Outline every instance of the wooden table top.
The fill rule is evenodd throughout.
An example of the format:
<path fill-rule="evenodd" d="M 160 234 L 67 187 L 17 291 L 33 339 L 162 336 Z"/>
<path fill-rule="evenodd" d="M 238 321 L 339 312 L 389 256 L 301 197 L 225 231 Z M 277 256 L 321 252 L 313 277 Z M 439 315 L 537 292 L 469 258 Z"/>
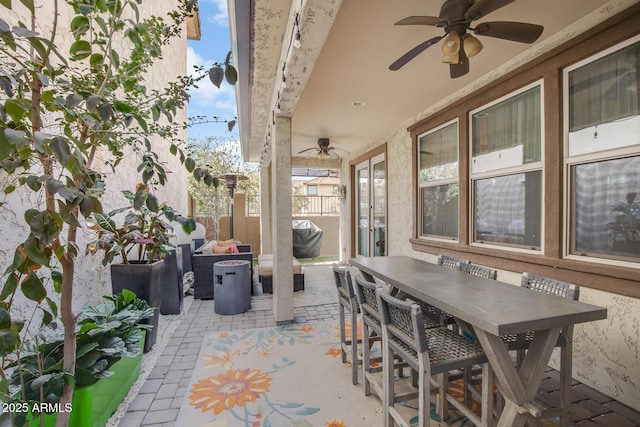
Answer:
<path fill-rule="evenodd" d="M 433 305 L 470 324 L 491 334 L 498 336 L 534 330 L 540 330 L 603 319 L 607 318 L 607 309 L 597 306 L 546 294 L 490 279 L 482 278 L 407 256 L 381 256 L 383 257 L 351 258 L 350 264 L 421 300 Z"/>

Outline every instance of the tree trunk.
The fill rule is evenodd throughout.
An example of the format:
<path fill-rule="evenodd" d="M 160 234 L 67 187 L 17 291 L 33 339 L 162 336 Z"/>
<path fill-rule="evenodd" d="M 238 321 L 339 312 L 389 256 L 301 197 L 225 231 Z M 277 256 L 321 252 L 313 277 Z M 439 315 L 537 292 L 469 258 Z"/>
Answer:
<path fill-rule="evenodd" d="M 61 315 L 64 328 L 64 356 L 63 371 L 74 375 L 76 363 L 76 351 L 77 341 L 76 326 L 77 318 L 74 314 L 72 305 L 73 297 L 74 271 L 74 256 L 69 253 L 62 257 L 61 261 L 63 272 L 60 308 Z M 71 403 L 73 395 L 73 386 L 69 381 L 65 381 L 65 385 L 60 400 L 61 407 L 65 407 L 65 404 Z M 58 413 L 56 423 L 56 427 L 67 427 L 70 413 L 65 411 Z M 75 235 L 75 227 L 71 226 L 73 234 L 71 228 L 69 234 Z"/>

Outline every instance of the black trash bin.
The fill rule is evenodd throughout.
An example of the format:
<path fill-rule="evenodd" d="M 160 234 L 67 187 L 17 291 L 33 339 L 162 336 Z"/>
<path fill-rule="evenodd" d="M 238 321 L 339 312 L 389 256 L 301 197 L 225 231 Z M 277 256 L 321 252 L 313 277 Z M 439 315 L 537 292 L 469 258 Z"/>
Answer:
<path fill-rule="evenodd" d="M 250 262 L 246 260 L 227 260 L 218 262 L 214 264 L 214 309 L 215 313 L 224 315 L 244 313 L 251 308 L 251 285 Z"/>

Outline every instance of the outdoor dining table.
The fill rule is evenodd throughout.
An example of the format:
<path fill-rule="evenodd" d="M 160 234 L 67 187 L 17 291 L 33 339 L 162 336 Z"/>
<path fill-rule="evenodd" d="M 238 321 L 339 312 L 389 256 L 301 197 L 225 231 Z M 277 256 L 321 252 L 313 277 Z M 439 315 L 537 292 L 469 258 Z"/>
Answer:
<path fill-rule="evenodd" d="M 374 257 L 352 258 L 349 263 L 362 271 L 387 283 L 396 289 L 441 309 L 471 326 L 480 342 L 494 372 L 496 381 L 505 401 L 505 406 L 498 422 L 498 427 L 522 426 L 526 423 L 542 426 L 540 408 L 532 404 L 539 387 L 562 328 L 574 324 L 604 319 L 608 316 L 605 308 L 541 293 L 495 280 L 482 278 L 407 256 Z M 515 367 L 501 336 L 509 334 L 523 333 L 529 331 L 537 331 L 519 370 Z"/>

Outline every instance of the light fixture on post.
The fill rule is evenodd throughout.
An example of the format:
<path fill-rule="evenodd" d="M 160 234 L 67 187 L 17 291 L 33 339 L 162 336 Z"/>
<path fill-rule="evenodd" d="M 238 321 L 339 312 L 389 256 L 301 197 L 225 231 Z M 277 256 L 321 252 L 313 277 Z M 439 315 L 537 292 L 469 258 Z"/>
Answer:
<path fill-rule="evenodd" d="M 469 34 L 464 37 L 463 42 L 463 48 L 465 53 L 468 58 L 472 57 L 478 54 L 483 48 L 482 43 L 474 36 Z"/>
<path fill-rule="evenodd" d="M 457 32 L 453 31 L 446 37 L 442 47 L 443 56 L 442 63 L 455 64 L 459 62 L 460 38 Z"/>
<path fill-rule="evenodd" d="M 230 238 L 233 239 L 234 237 L 234 193 L 236 188 L 239 181 L 248 179 L 248 177 L 240 174 L 235 174 L 225 174 L 218 177 L 219 179 L 224 180 L 226 188 L 228 189 L 231 201 L 230 231 Z"/>

